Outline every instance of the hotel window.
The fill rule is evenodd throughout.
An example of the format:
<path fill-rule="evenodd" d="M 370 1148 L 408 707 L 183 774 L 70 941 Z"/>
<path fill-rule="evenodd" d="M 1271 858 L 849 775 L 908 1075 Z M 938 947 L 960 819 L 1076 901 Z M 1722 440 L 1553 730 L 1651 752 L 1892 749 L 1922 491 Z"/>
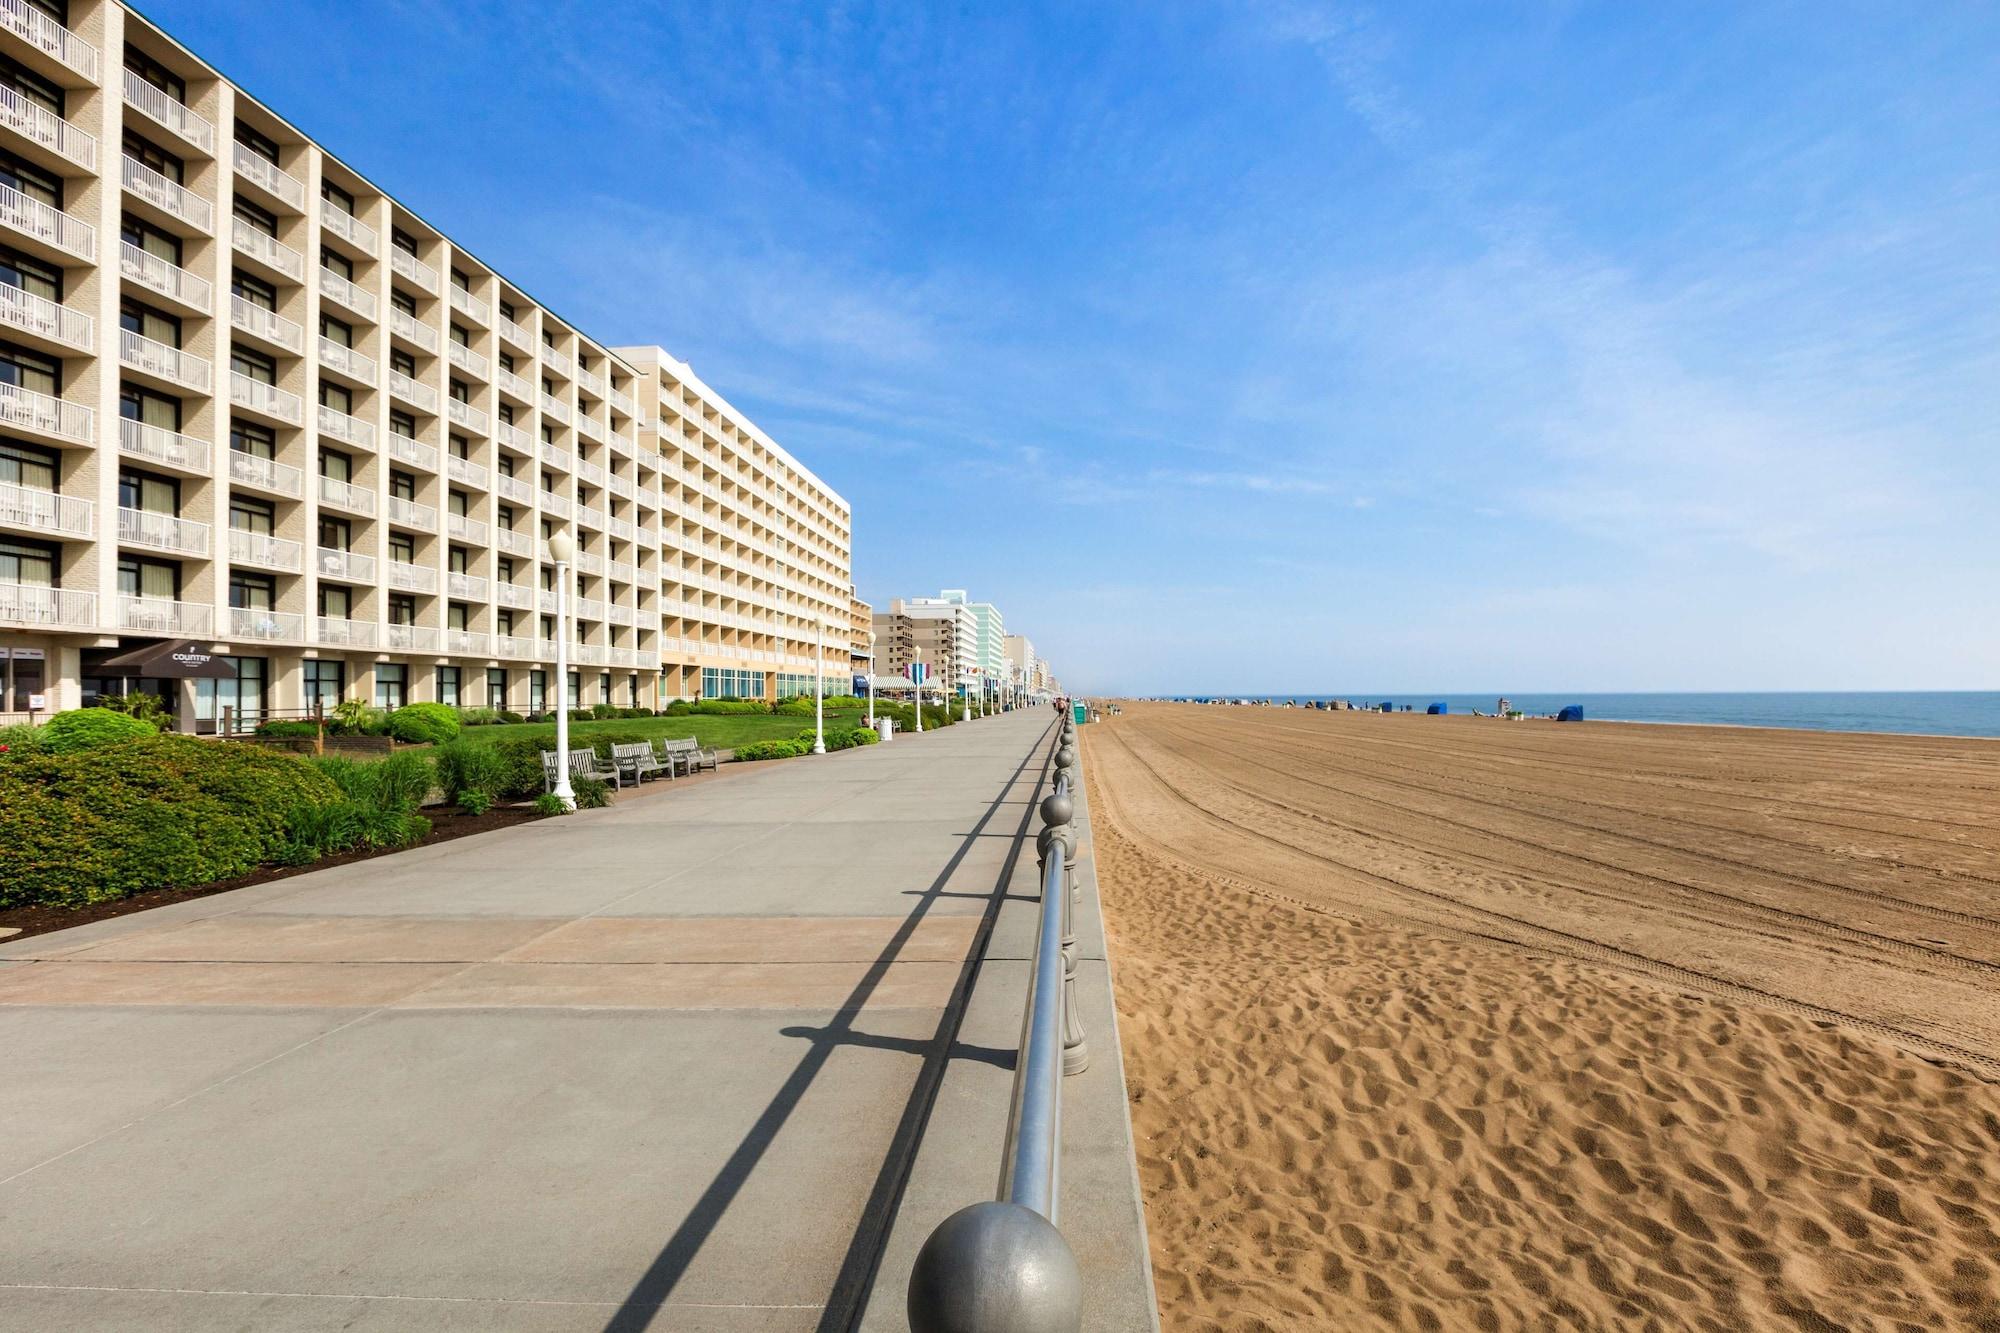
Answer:
<path fill-rule="evenodd" d="M 324 710 L 329 710 L 341 702 L 345 689 L 345 665 L 342 661 L 310 658 L 303 662 L 305 705 L 310 709 L 317 705 Z"/>
<path fill-rule="evenodd" d="M 54 396 L 61 394 L 61 363 L 55 359 L 10 343 L 0 342 L 0 385 L 11 385 L 45 395 Z"/>
<path fill-rule="evenodd" d="M 640 677 L 635 673 L 628 676 L 628 707 L 639 707 Z"/>
<path fill-rule="evenodd" d="M 514 582 L 516 565 L 510 556 L 497 559 L 495 568 L 497 581 L 507 583 Z"/>
<path fill-rule="evenodd" d="M 276 359 L 266 355 L 238 347 L 232 343 L 231 352 L 231 368 L 233 372 L 258 383 L 275 386 L 277 378 Z"/>
<path fill-rule="evenodd" d="M 64 289 L 64 273 L 61 268 L 6 247 L 0 247 L 0 284 L 58 304 L 62 301 Z"/>
<path fill-rule="evenodd" d="M 179 563 L 120 555 L 117 567 L 118 591 L 121 596 L 154 600 L 179 600 L 181 588 L 181 571 Z"/>
<path fill-rule="evenodd" d="M 507 673 L 506 668 L 488 668 L 486 672 L 488 707 L 499 709 L 504 709 L 506 705 Z"/>
<path fill-rule="evenodd" d="M 321 449 L 319 459 L 319 472 L 322 477 L 339 482 L 351 484 L 353 473 L 353 464 L 350 456 L 335 450 Z"/>
<path fill-rule="evenodd" d="M 511 373 L 516 370 L 516 362 L 510 353 L 500 352 L 497 358 L 497 363 L 501 369 Z"/>
<path fill-rule="evenodd" d="M 408 668 L 402 663 L 377 663 L 375 667 L 376 692 L 375 705 L 378 709 L 391 710 L 402 708 L 406 701 Z"/>
<path fill-rule="evenodd" d="M 461 673 L 460 668 L 453 666 L 441 666 L 436 670 L 438 695 L 438 702 L 446 706 L 456 708 L 460 706 Z"/>
<path fill-rule="evenodd" d="M 334 384 L 322 379 L 319 386 L 319 402 L 322 407 L 330 408 L 345 415 L 352 415 L 353 393 L 344 386 Z"/>
<path fill-rule="evenodd" d="M 142 52 L 128 44 L 125 49 L 124 58 L 125 68 L 175 101 L 185 105 L 187 100 L 185 81 L 181 77 Z"/>
<path fill-rule="evenodd" d="M 404 564 L 414 564 L 415 538 L 409 534 L 392 530 L 388 542 L 388 550 L 389 558 L 392 562 Z"/>
<path fill-rule="evenodd" d="M 130 129 L 126 129 L 121 137 L 124 154 L 177 184 L 185 184 L 185 168 L 182 159 Z"/>
<path fill-rule="evenodd" d="M 502 402 L 497 409 L 497 415 L 500 422 L 509 425 L 515 424 L 515 415 L 512 405 Z"/>
<path fill-rule="evenodd" d="M 470 347 L 470 334 L 465 328 L 454 323 L 449 326 L 449 335 L 451 342 L 461 347 Z"/>
<path fill-rule="evenodd" d="M 276 142 L 238 120 L 234 132 L 235 141 L 243 146 L 255 155 L 274 165 L 279 165 L 279 148 Z"/>
<path fill-rule="evenodd" d="M 450 456 L 464 460 L 470 458 L 470 443 L 467 437 L 460 435 L 454 434 L 449 437 L 448 444 Z"/>
<path fill-rule="evenodd" d="M 453 268 L 451 272 L 451 282 L 454 288 L 465 292 L 470 293 L 470 278 L 462 271 Z"/>
<path fill-rule="evenodd" d="M 448 512 L 459 517 L 469 517 L 469 505 L 467 493 L 455 490 L 448 493 Z"/>
<path fill-rule="evenodd" d="M 449 396 L 455 401 L 463 403 L 469 403 L 470 393 L 470 386 L 466 383 L 455 378 L 449 382 Z"/>
<path fill-rule="evenodd" d="M 0 534 L 0 585 L 13 585 L 34 588 L 57 588 L 60 566 L 59 548 L 53 545 Z M 4 465 L 4 458 L 0 458 L 0 465 Z"/>
<path fill-rule="evenodd" d="M 11 651 L 0 650 L 0 712 L 27 712 L 32 696 L 45 692 L 46 656 L 43 649 L 16 648 Z M 0 560 L 4 560 L 7 543 L 0 539 Z"/>
<path fill-rule="evenodd" d="M 232 496 L 230 502 L 230 526 L 232 530 L 268 535 L 275 532 L 275 506 L 269 502 L 244 496 Z"/>
<path fill-rule="evenodd" d="M 275 460 L 275 432 L 269 428 L 256 424 L 232 421 L 230 441 L 232 450 L 266 460 Z"/>
<path fill-rule="evenodd" d="M 234 609 L 257 610 L 271 610 L 275 604 L 275 579 L 269 575 L 232 571 L 229 588 L 229 606 Z"/>
<path fill-rule="evenodd" d="M 343 255 L 323 245 L 321 251 L 321 264 L 323 268 L 332 271 L 335 275 L 351 282 L 354 271 L 353 263 Z"/>
<path fill-rule="evenodd" d="M 211 721 L 219 719 L 223 708 L 233 709 L 233 717 L 247 721 L 263 716 L 267 673 L 267 658 L 223 656 L 217 660 L 234 668 L 236 678 L 215 680 L 205 679 L 197 681 L 197 719 Z"/>
<path fill-rule="evenodd" d="M 57 492 L 60 472 L 59 456 L 55 451 L 9 440 L 0 440 L 0 483 L 45 492 Z"/>
<path fill-rule="evenodd" d="M 389 479 L 389 492 L 392 497 L 413 502 L 416 496 L 416 480 L 412 474 L 392 470 Z"/>
<path fill-rule="evenodd" d="M 529 673 L 529 711 L 536 713 L 544 712 L 546 705 L 546 673 L 540 669 L 532 669 Z"/>
<path fill-rule="evenodd" d="M 181 319 L 130 298 L 123 298 L 120 303 L 120 329 L 177 349 L 181 344 Z"/>
<path fill-rule="evenodd" d="M 392 246 L 414 257 L 419 254 L 419 245 L 417 239 L 400 228 L 392 228 L 391 235 Z"/>
<path fill-rule="evenodd" d="M 393 625 L 411 626 L 416 624 L 416 601 L 414 596 L 409 594 L 391 594 L 388 599 L 388 622 Z"/>
<path fill-rule="evenodd" d="M 13 188 L 30 199 L 58 210 L 64 207 L 64 182 L 62 178 L 22 158 L 0 150 L 0 184 Z"/>
<path fill-rule="evenodd" d="M 450 629 L 464 632 L 469 626 L 469 610 L 465 603 L 453 602 L 448 605 L 446 626 Z"/>
<path fill-rule="evenodd" d="M 394 372 L 415 379 L 417 372 L 417 363 L 413 355 L 399 348 L 391 348 L 389 359 L 390 369 Z"/>
<path fill-rule="evenodd" d="M 581 707 L 580 673 L 576 671 L 569 671 L 567 681 L 567 707 L 573 710 Z"/>
<path fill-rule="evenodd" d="M 496 615 L 497 632 L 503 636 L 510 636 L 514 634 L 515 624 L 515 616 L 513 610 L 501 610 Z"/>
<path fill-rule="evenodd" d="M 391 288 L 391 306 L 414 319 L 417 314 L 417 303 L 415 298 L 405 293 L 399 288 Z"/>
<path fill-rule="evenodd" d="M 322 200 L 333 205 L 340 211 L 351 216 L 356 212 L 355 200 L 352 194 L 329 181 L 323 179 L 321 187 L 321 196 Z"/>
<path fill-rule="evenodd" d="M 448 549 L 448 568 L 449 572 L 462 574 L 469 573 L 470 554 L 466 547 L 453 545 Z"/>
<path fill-rule="evenodd" d="M 353 606 L 353 594 L 350 588 L 338 585 L 324 584 L 318 589 L 318 614 L 323 618 L 344 620 L 350 619 Z"/>
<path fill-rule="evenodd" d="M 180 503 L 180 486 L 177 480 L 122 467 L 118 477 L 119 508 L 178 516 Z"/>
<path fill-rule="evenodd" d="M 67 117 L 66 92 L 61 87 L 28 70 L 11 59 L 0 57 L 0 87 L 9 88 L 23 99 L 58 117 Z"/>
<path fill-rule="evenodd" d="M 413 415 L 393 409 L 390 414 L 390 430 L 392 434 L 405 438 L 414 439 L 416 434 L 416 421 Z"/>
<path fill-rule="evenodd" d="M 277 290 L 275 286 L 251 275 L 239 268 L 232 271 L 231 290 L 233 295 L 249 305 L 268 311 L 275 312 L 277 308 Z"/>
<path fill-rule="evenodd" d="M 511 322 L 515 322 L 517 318 L 516 308 L 510 301 L 502 300 L 498 302 L 498 310 L 501 316 Z"/>
<path fill-rule="evenodd" d="M 600 673 L 599 684 L 600 688 L 599 701 L 606 704 L 611 704 L 613 697 L 612 675 L 608 672 Z"/>
<path fill-rule="evenodd" d="M 496 505 L 495 512 L 495 521 L 497 526 L 511 531 L 514 525 L 515 517 L 515 511 L 511 505 Z"/>
<path fill-rule="evenodd" d="M 318 544 L 321 549 L 345 553 L 351 550 L 352 536 L 352 526 L 349 520 L 322 516 L 318 524 Z"/>
<path fill-rule="evenodd" d="M 278 223 L 275 215 L 237 195 L 233 203 L 232 216 L 266 237 L 276 238 L 278 231 Z"/>
<path fill-rule="evenodd" d="M 322 313 L 319 323 L 321 337 L 342 347 L 353 348 L 353 330 L 350 324 Z"/>

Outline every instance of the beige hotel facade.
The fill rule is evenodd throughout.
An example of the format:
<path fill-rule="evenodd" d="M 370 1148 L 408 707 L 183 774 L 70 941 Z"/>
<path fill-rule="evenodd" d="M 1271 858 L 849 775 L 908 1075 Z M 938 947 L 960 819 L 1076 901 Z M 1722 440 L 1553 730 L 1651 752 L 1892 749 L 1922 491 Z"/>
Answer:
<path fill-rule="evenodd" d="M 662 349 L 607 347 L 570 325 L 130 10 L 112 0 L 0 0 L 0 719 L 68 708 L 124 686 L 105 661 L 148 644 L 187 640 L 229 659 L 235 679 L 166 686 L 187 723 L 357 699 L 384 705 L 423 700 L 535 710 L 554 705 L 555 572 L 543 543 L 560 530 L 576 540 L 571 697 L 580 703 L 653 706 L 680 697 L 808 692 L 817 671 L 845 680 L 852 641 L 851 515 L 844 500 Z"/>

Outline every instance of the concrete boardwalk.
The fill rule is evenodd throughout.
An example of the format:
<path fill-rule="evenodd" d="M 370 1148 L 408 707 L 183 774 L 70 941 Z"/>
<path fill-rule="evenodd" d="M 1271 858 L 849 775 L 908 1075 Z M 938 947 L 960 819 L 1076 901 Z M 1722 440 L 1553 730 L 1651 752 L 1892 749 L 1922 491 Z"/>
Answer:
<path fill-rule="evenodd" d="M 936 1079 L 954 1002 L 1012 875 L 1035 858 L 1030 817 L 1053 734 L 1053 713 L 1041 708 L 817 759 L 754 767 L 576 815 L 0 946 L 0 1329 L 838 1329 L 856 1318 Z"/>

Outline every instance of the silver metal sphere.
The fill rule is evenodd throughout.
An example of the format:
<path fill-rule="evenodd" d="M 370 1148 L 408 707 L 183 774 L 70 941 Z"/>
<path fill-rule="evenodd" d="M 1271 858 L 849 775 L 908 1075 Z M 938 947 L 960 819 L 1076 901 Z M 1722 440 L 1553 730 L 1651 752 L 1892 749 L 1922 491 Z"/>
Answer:
<path fill-rule="evenodd" d="M 1074 805 L 1066 794 L 1056 793 L 1042 799 L 1039 809 L 1044 824 L 1052 827 L 1066 825 L 1071 822 L 1074 814 Z"/>
<path fill-rule="evenodd" d="M 1074 767 L 1077 761 L 1077 754 L 1072 745 L 1065 743 L 1056 750 L 1054 760 L 1056 766 L 1061 769 L 1068 769 Z"/>
<path fill-rule="evenodd" d="M 1081 1326 L 1082 1283 L 1075 1257 L 1057 1228 L 1035 1212 L 1014 1203 L 986 1202 L 963 1208 L 940 1224 L 922 1246 L 912 1272 L 906 1300 L 912 1333 L 1077 1333 Z"/>

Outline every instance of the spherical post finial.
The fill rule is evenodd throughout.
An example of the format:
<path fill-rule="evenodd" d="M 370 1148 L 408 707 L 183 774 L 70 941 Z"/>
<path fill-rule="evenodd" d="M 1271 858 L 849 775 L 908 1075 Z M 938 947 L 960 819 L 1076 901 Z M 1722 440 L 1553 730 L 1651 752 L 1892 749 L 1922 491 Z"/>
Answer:
<path fill-rule="evenodd" d="M 1070 823 L 1074 814 L 1073 803 L 1068 795 L 1058 792 L 1045 797 L 1040 804 L 1040 815 L 1045 825 L 1051 827 L 1060 827 Z"/>
<path fill-rule="evenodd" d="M 1012 1202 L 982 1202 L 954 1212 L 927 1238 L 914 1263 L 907 1295 L 908 1320 L 913 1333 L 1076 1333 L 1081 1328 L 1082 1280 L 1075 1257 L 1058 1229 L 1041 1215 Z"/>
<path fill-rule="evenodd" d="M 1064 744 L 1057 749 L 1054 759 L 1056 767 L 1060 769 L 1070 769 L 1074 767 L 1077 761 L 1076 751 L 1068 744 Z"/>

